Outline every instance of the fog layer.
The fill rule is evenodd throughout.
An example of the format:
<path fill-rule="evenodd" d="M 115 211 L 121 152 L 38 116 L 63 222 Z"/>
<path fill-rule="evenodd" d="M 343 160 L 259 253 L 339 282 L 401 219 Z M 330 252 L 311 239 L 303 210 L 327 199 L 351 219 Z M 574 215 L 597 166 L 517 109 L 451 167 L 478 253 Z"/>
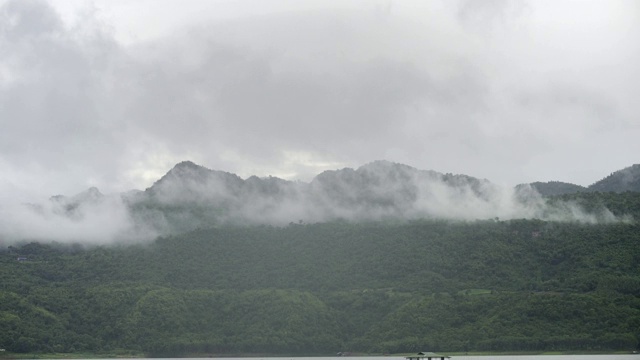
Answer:
<path fill-rule="evenodd" d="M 318 175 L 309 183 L 288 181 L 274 177 L 260 178 L 253 176 L 245 180 L 232 173 L 208 169 L 190 162 L 181 162 L 146 190 L 106 196 L 94 187 L 73 197 L 55 196 L 40 204 L 21 205 L 13 208 L 3 207 L 0 223 L 3 238 L 8 241 L 27 240 L 52 240 L 64 242 L 100 243 L 151 239 L 158 235 L 175 233 L 228 224 L 286 226 L 292 223 L 296 224 L 332 221 L 404 221 L 418 219 L 442 219 L 460 221 L 531 218 L 553 221 L 575 221 L 591 223 L 603 223 L 630 220 L 617 218 L 604 207 L 588 212 L 570 202 L 557 201 L 550 203 L 529 185 L 508 188 L 465 175 L 444 174 L 429 170 L 420 170 L 406 165 L 383 161 L 376 161 L 354 169 L 348 168 L 326 171 Z"/>

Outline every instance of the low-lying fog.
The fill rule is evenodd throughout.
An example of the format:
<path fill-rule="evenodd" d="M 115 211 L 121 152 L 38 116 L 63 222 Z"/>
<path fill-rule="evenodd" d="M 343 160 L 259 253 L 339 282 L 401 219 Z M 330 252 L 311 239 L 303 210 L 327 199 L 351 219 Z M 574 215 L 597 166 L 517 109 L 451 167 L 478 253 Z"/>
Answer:
<path fill-rule="evenodd" d="M 498 186 L 490 182 L 463 175 L 442 174 L 434 171 L 419 170 L 409 166 L 382 161 L 376 161 L 354 170 L 349 168 L 323 172 L 308 183 L 288 181 L 273 177 L 243 179 L 234 174 L 207 169 L 189 162 L 180 163 L 145 191 L 133 191 L 122 194 L 104 195 L 95 187 L 71 197 L 56 196 L 37 204 L 3 205 L 0 209 L 0 227 L 3 238 L 9 241 L 22 240 L 53 240 L 61 242 L 106 243 L 117 241 L 137 241 L 151 239 L 160 234 L 173 233 L 222 224 L 267 224 L 284 227 L 290 223 L 313 223 L 340 219 L 350 221 L 406 220 L 423 218 L 467 221 L 493 219 L 503 220 L 524 218 L 557 221 L 577 221 L 590 223 L 622 221 L 605 208 L 591 214 L 572 202 L 557 202 L 551 205 L 534 189 L 527 185 L 511 188 Z"/>

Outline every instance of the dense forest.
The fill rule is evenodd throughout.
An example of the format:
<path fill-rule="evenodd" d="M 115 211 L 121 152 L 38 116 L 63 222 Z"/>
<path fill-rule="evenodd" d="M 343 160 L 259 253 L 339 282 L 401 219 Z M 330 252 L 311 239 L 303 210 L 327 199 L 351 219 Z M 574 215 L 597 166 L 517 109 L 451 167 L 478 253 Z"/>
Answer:
<path fill-rule="evenodd" d="M 632 221 L 601 225 L 578 223 L 496 219 L 471 222 L 428 220 L 356 223 L 344 221 L 315 224 L 293 223 L 283 227 L 263 226 L 223 226 L 159 238 L 149 244 L 82 247 L 78 245 L 30 242 L 9 246 L 0 253 L 2 276 L 0 298 L 0 346 L 11 352 L 93 352 L 115 354 L 133 351 L 155 356 L 173 356 L 192 353 L 221 354 L 334 354 L 341 351 L 372 353 L 396 353 L 427 349 L 436 351 L 595 350 L 636 350 L 640 331 L 640 225 Z"/>

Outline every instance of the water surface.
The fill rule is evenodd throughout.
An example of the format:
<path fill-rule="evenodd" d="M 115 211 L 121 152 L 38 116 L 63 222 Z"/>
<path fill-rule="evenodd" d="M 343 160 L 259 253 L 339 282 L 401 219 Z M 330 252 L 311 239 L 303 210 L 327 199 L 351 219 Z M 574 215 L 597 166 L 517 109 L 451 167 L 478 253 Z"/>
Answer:
<path fill-rule="evenodd" d="M 622 355 L 495 355 L 473 356 L 456 355 L 451 357 L 451 360 L 490 360 L 494 359 L 499 360 L 640 360 L 640 355 L 628 354 Z M 240 357 L 226 358 L 211 358 L 217 360 L 405 360 L 405 357 L 387 356 L 356 356 L 352 357 L 254 357 L 244 358 Z M 180 358 L 170 359 L 164 358 L 160 360 L 201 360 L 206 358 Z M 119 360 L 141 360 L 139 359 L 124 359 L 120 358 Z"/>

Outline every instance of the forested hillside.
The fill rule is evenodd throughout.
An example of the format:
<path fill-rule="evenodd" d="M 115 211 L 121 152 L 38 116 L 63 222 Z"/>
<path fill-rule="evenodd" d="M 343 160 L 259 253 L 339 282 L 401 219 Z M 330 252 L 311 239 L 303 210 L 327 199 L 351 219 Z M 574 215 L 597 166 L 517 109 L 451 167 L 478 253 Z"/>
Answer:
<path fill-rule="evenodd" d="M 7 247 L 0 254 L 2 282 L 0 297 L 0 346 L 11 352 L 101 352 L 109 354 L 138 351 L 151 355 L 258 353 L 277 354 L 334 354 L 339 351 L 391 353 L 428 349 L 436 351 L 511 350 L 636 350 L 640 329 L 640 224 L 619 222 L 601 225 L 530 220 L 456 222 L 429 220 L 356 223 L 342 221 L 318 224 L 293 223 L 284 227 L 260 226 L 223 226 L 160 238 L 150 244 L 88 247 L 48 243 L 24 243 Z"/>
<path fill-rule="evenodd" d="M 544 196 L 554 196 L 588 191 L 588 188 L 574 184 L 556 181 L 551 181 L 549 182 L 536 182 L 528 184 L 533 188 L 539 193 Z"/>
<path fill-rule="evenodd" d="M 632 166 L 616 171 L 587 187 L 574 184 L 556 181 L 542 182 L 534 182 L 529 185 L 544 196 L 551 196 L 580 193 L 581 192 L 610 192 L 614 193 L 635 192 L 640 192 L 640 164 L 634 164 Z"/>
<path fill-rule="evenodd" d="M 610 192 L 640 191 L 640 164 L 635 164 L 631 166 L 617 171 L 590 186 L 589 189 L 593 191 Z"/>

